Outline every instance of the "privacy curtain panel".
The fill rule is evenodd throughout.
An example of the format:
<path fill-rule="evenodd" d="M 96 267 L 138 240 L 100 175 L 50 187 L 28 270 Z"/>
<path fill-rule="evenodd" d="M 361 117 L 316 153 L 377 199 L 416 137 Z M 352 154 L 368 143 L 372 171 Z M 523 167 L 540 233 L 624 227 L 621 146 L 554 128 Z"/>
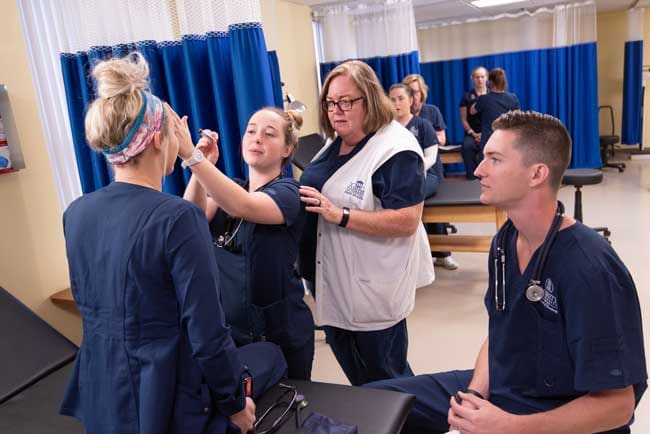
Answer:
<path fill-rule="evenodd" d="M 419 73 L 419 61 L 415 23 L 411 0 L 371 0 L 348 2 L 331 6 L 314 7 L 314 17 L 320 38 L 320 67 L 321 81 L 337 65 L 347 60 L 354 59 L 363 60 L 371 66 L 385 89 L 402 80 L 404 76 L 413 73 Z"/>
<path fill-rule="evenodd" d="M 64 207 L 80 194 L 74 183 L 86 194 L 110 183 L 111 174 L 103 156 L 92 151 L 86 144 L 83 121 L 86 109 L 96 95 L 90 73 L 95 63 L 103 59 L 123 56 L 136 50 L 142 53 L 150 64 L 152 92 L 168 102 L 180 116 L 188 115 L 193 139 L 198 140 L 198 128 L 217 129 L 220 137 L 220 154 L 218 165 L 228 176 L 243 176 L 246 170 L 241 158 L 240 143 L 249 116 L 262 106 L 282 105 L 279 72 L 275 53 L 268 53 L 262 31 L 259 0 L 152 0 L 135 2 L 127 0 L 63 0 L 55 2 L 44 0 L 19 0 L 34 72 L 41 113 L 47 131 L 50 153 L 60 190 L 60 198 Z M 163 181 L 163 191 L 181 195 L 189 178 L 189 170 L 183 171 L 178 163 L 175 171 Z"/>
<path fill-rule="evenodd" d="M 623 104 L 621 134 L 621 143 L 625 144 L 636 145 L 642 142 L 642 79 L 643 55 L 644 9 L 632 9 L 628 11 L 628 37 L 625 44 L 624 61 Z"/>
<path fill-rule="evenodd" d="M 417 29 L 422 74 L 430 87 L 428 102 L 437 105 L 441 110 L 448 126 L 447 135 L 449 143 L 462 143 L 463 131 L 460 121 L 459 102 L 464 92 L 472 88 L 470 76 L 473 69 L 479 66 L 488 68 L 500 67 L 506 70 L 509 91 L 517 94 L 523 110 L 534 110 L 553 115 L 562 120 L 574 140 L 571 167 L 597 167 L 601 165 L 599 150 L 597 62 L 596 51 L 596 6 L 591 2 L 559 6 L 513 15 L 505 15 L 462 23 L 452 23 Z"/>

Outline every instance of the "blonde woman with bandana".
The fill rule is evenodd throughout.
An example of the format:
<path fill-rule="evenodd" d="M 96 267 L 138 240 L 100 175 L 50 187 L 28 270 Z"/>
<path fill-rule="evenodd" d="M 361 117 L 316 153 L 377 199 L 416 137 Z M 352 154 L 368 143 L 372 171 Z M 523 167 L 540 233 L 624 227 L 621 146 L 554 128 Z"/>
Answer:
<path fill-rule="evenodd" d="M 255 403 L 245 392 L 242 381 L 250 375 L 244 362 L 249 362 L 254 375 L 262 363 L 267 375 L 258 379 L 256 390 L 261 392 L 282 375 L 287 367 L 278 348 L 269 342 L 236 349 L 224 320 L 217 284 L 217 271 L 212 255 L 208 226 L 203 212 L 187 201 L 161 192 L 162 177 L 172 172 L 179 150 L 179 142 L 189 136 L 186 118 L 180 119 L 169 106 L 148 91 L 148 65 L 140 54 L 101 62 L 92 71 L 98 85 L 98 97 L 89 107 L 85 121 L 87 141 L 93 149 L 104 154 L 114 170 L 114 182 L 73 202 L 64 214 L 64 228 L 72 291 L 83 320 L 83 339 L 60 413 L 80 418 L 87 434 L 130 433 L 245 433 L 252 429 L 255 418 Z"/>

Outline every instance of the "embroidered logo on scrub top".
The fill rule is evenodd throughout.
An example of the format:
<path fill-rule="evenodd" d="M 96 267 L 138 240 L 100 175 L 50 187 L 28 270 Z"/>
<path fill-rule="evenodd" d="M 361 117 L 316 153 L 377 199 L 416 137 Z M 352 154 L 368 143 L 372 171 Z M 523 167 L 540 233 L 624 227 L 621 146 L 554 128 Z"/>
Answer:
<path fill-rule="evenodd" d="M 557 299 L 554 294 L 554 286 L 552 280 L 549 278 L 547 278 L 544 285 L 545 290 L 544 295 L 541 301 L 542 305 L 550 311 L 556 314 L 558 313 L 558 308 Z"/>
<path fill-rule="evenodd" d="M 359 180 L 360 181 L 354 181 L 349 184 L 345 191 L 345 194 L 353 196 L 358 199 L 362 200 L 364 195 L 365 189 L 364 182 Z"/>
<path fill-rule="evenodd" d="M 410 132 L 416 137 L 418 137 L 419 131 L 417 127 L 413 126 L 410 128 Z"/>

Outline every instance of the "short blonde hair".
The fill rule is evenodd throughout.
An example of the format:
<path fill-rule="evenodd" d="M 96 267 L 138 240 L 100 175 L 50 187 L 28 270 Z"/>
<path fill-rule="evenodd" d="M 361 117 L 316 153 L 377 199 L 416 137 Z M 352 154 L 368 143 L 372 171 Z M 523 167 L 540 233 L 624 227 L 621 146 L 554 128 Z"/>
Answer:
<path fill-rule="evenodd" d="M 375 132 L 392 121 L 394 117 L 394 110 L 393 106 L 380 83 L 374 71 L 364 62 L 357 60 L 352 60 L 343 63 L 335 67 L 327 76 L 325 80 L 320 98 L 320 105 L 319 110 L 321 126 L 328 138 L 334 137 L 335 132 L 329 121 L 327 110 L 323 109 L 323 104 L 326 100 L 330 85 L 333 79 L 339 76 L 350 76 L 365 99 L 367 111 L 367 115 L 363 123 L 363 131 L 366 133 Z"/>
<path fill-rule="evenodd" d="M 97 63 L 93 69 L 92 74 L 97 83 L 97 98 L 91 103 L 85 117 L 85 125 L 86 139 L 91 148 L 97 151 L 104 151 L 112 149 L 121 144 L 130 131 L 141 110 L 143 102 L 142 91 L 148 89 L 149 83 L 149 65 L 140 53 L 135 52 L 125 57 L 112 59 Z M 163 115 L 161 130 L 161 135 L 165 136 L 167 128 L 167 116 Z"/>
<path fill-rule="evenodd" d="M 421 100 L 424 104 L 427 98 L 429 88 L 421 75 L 417 74 L 410 74 L 405 77 L 402 81 L 403 84 L 409 85 L 414 82 L 418 82 L 422 96 Z"/>

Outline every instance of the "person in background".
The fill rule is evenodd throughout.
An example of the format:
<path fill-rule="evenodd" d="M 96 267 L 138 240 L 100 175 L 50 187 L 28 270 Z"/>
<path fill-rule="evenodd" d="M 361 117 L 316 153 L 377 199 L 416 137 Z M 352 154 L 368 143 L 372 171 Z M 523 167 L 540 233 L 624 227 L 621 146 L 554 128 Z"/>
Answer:
<path fill-rule="evenodd" d="M 443 170 L 438 149 L 438 140 L 431 124 L 424 119 L 417 116 L 413 115 L 410 109 L 412 105 L 413 95 L 412 90 L 408 86 L 401 84 L 395 84 L 390 87 L 388 96 L 393 104 L 396 114 L 395 119 L 415 136 L 424 153 L 424 158 L 426 175 L 425 182 L 425 199 L 432 196 L 437 192 L 439 184 L 443 179 Z M 446 234 L 443 224 L 442 232 Z"/>
<path fill-rule="evenodd" d="M 446 145 L 446 125 L 443 117 L 437 106 L 425 103 L 428 95 L 429 88 L 421 75 L 417 74 L 410 74 L 403 79 L 402 83 L 410 87 L 413 94 L 413 102 L 411 109 L 413 114 L 430 122 L 436 134 L 440 146 Z M 433 262 L 437 266 L 441 266 L 448 270 L 456 270 L 459 265 L 455 259 L 451 256 L 451 252 L 432 252 L 432 256 L 437 259 Z M 446 224 L 441 223 L 433 225 L 427 225 L 427 230 L 431 233 L 437 234 L 441 233 L 441 227 L 446 232 Z"/>
<path fill-rule="evenodd" d="M 407 360 L 408 340 L 406 318 L 413 309 L 416 288 L 433 282 L 433 268 L 429 253 L 429 245 L 421 218 L 423 206 L 425 175 L 422 150 L 413 135 L 395 121 L 393 108 L 372 69 L 362 61 L 348 61 L 334 68 L 327 76 L 322 90 L 320 117 L 322 127 L 330 139 L 302 174 L 300 192 L 309 214 L 301 242 L 300 270 L 309 287 L 314 289 L 318 322 L 322 325 L 331 349 L 351 384 L 358 385 L 379 379 L 403 377 L 414 375 Z"/>
<path fill-rule="evenodd" d="M 446 136 L 446 124 L 442 115 L 438 107 L 432 104 L 426 104 L 429 89 L 423 77 L 418 74 L 410 74 L 401 81 L 413 90 L 413 98 L 412 113 L 416 116 L 422 117 L 431 123 L 436 133 L 440 145 L 443 146 L 447 143 Z"/>
<path fill-rule="evenodd" d="M 180 151 L 196 157 L 188 166 L 192 175 L 184 197 L 204 210 L 210 225 L 216 262 L 220 275 L 222 300 L 227 322 L 231 327 L 235 342 L 238 346 L 258 341 L 270 341 L 281 347 L 288 364 L 288 376 L 293 379 L 310 380 L 314 353 L 314 322 L 310 309 L 304 301 L 304 288 L 295 268 L 299 240 L 305 220 L 305 212 L 300 199 L 299 184 L 292 178 L 282 178 L 282 168 L 289 163 L 297 145 L 302 118 L 298 112 L 266 107 L 251 115 L 242 140 L 243 159 L 248 165 L 248 180 L 231 180 L 214 165 L 218 158 L 217 137 L 212 131 L 203 130 L 209 138 L 202 138 L 195 150 L 191 141 L 180 142 Z"/>
<path fill-rule="evenodd" d="M 460 115 L 461 121 L 464 131 L 464 137 L 462 149 L 462 155 L 464 164 L 466 168 L 466 177 L 471 180 L 475 179 L 474 172 L 478 164 L 478 160 L 480 152 L 481 134 L 481 118 L 479 114 L 471 114 L 470 110 L 480 96 L 484 95 L 488 92 L 487 85 L 487 77 L 488 73 L 486 68 L 479 66 L 473 70 L 471 77 L 474 87 L 470 91 L 465 92 L 460 102 Z"/>
<path fill-rule="evenodd" d="M 217 272 L 211 249 L 208 226 L 202 211 L 187 201 L 161 192 L 163 177 L 172 172 L 179 152 L 179 144 L 189 137 L 186 116 L 181 120 L 170 107 L 148 91 L 149 68 L 141 54 L 134 54 L 128 57 L 100 62 L 93 69 L 98 95 L 87 111 L 85 123 L 87 141 L 93 149 L 104 154 L 114 170 L 114 181 L 105 187 L 76 199 L 65 211 L 63 221 L 72 293 L 83 320 L 83 339 L 60 411 L 81 421 L 88 434 L 140 433 L 145 434 L 172 433 L 236 434 L 251 431 L 255 418 L 255 405 L 242 384 L 253 373 L 256 394 L 261 394 L 280 379 L 287 369 L 279 347 L 269 343 L 254 344 L 238 349 L 234 345 L 221 308 Z"/>
<path fill-rule="evenodd" d="M 479 115 L 481 120 L 481 134 L 479 146 L 480 151 L 479 156 L 479 160 L 483 160 L 483 150 L 492 133 L 492 123 L 501 115 L 510 111 L 520 109 L 520 104 L 516 95 L 506 91 L 507 87 L 507 79 L 505 71 L 501 68 L 495 68 L 490 71 L 488 78 L 490 87 L 490 91 L 484 95 L 480 96 L 470 108 L 470 115 Z"/>

